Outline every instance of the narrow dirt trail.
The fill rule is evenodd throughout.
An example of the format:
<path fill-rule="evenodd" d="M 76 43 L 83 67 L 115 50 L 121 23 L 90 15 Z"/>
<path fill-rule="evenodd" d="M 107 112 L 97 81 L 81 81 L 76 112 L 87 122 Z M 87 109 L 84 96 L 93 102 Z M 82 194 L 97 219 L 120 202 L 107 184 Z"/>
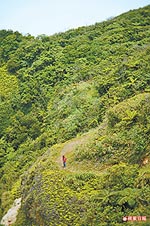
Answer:
<path fill-rule="evenodd" d="M 92 139 L 93 136 L 91 136 L 91 132 L 87 132 L 89 133 L 82 135 L 82 137 L 76 138 L 74 140 L 70 141 L 64 145 L 64 146 L 61 151 L 59 156 L 56 160 L 55 163 L 56 161 L 56 163 L 59 167 L 60 168 L 62 169 L 62 156 L 67 154 L 68 153 L 72 152 L 77 146 L 78 148 L 78 145 L 81 145 L 85 143 L 91 139 Z M 106 122 L 105 120 L 102 124 L 101 122 L 101 125 L 95 129 L 92 129 L 92 133 L 94 132 L 95 134 L 95 131 L 102 130 L 106 127 Z"/>
<path fill-rule="evenodd" d="M 62 157 L 63 155 L 67 156 L 66 155 L 74 150 L 80 145 L 84 144 L 88 142 L 93 139 L 94 139 L 95 134 L 100 130 L 102 130 L 103 131 L 107 124 L 106 120 L 104 120 L 102 124 L 101 122 L 101 125 L 94 129 L 90 129 L 92 130 L 90 131 L 78 138 L 76 138 L 73 140 L 67 142 L 62 149 L 59 156 L 55 161 L 57 165 L 58 165 L 60 169 L 64 169 L 63 166 L 62 161 Z M 73 172 L 73 170 L 69 169 L 69 171 Z"/>
<path fill-rule="evenodd" d="M 55 162 L 59 167 L 60 170 L 64 169 L 63 166 L 62 160 L 62 156 L 65 155 L 67 158 L 67 154 L 71 153 L 72 152 L 79 146 L 83 144 L 86 144 L 90 142 L 90 140 L 96 139 L 95 138 L 96 135 L 97 137 L 97 132 L 101 130 L 102 131 L 101 134 L 103 134 L 103 131 L 107 124 L 106 120 L 104 120 L 102 124 L 96 128 L 92 129 L 88 132 L 80 137 L 77 138 L 77 137 L 70 141 L 66 142 L 60 152 L 59 157 L 56 158 Z M 79 167 L 67 167 L 67 171 L 68 170 L 71 172 L 75 172 L 79 171 L 76 169 Z M 93 170 L 97 175 L 96 171 L 98 171 L 99 170 L 95 170 L 93 166 L 91 170 Z M 98 167 L 99 166 L 95 165 L 96 169 L 98 169 Z M 100 171 L 106 171 L 101 169 Z"/>
<path fill-rule="evenodd" d="M 87 141 L 88 136 L 83 136 L 85 137 L 82 137 L 76 140 L 71 141 L 65 144 L 61 151 L 60 155 L 57 159 L 56 162 L 58 164 L 59 168 L 62 168 L 62 156 L 67 154 L 73 151 L 77 146 L 82 144 L 85 143 L 86 139 Z"/>

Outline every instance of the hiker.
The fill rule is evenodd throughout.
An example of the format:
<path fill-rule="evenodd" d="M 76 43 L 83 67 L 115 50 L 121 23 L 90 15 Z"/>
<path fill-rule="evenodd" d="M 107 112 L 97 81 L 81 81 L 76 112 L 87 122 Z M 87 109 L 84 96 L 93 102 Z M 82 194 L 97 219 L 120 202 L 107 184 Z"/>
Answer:
<path fill-rule="evenodd" d="M 64 169 L 66 166 L 66 160 L 67 160 L 65 156 L 63 154 L 62 158 L 63 164 Z"/>

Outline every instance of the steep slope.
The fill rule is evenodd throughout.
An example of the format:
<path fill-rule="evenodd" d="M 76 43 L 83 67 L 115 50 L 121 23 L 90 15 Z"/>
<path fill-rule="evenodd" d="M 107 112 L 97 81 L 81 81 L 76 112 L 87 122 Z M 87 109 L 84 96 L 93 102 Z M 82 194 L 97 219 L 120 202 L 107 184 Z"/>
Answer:
<path fill-rule="evenodd" d="M 16 198 L 23 196 L 23 203 L 17 225 L 50 225 L 64 224 L 89 225 L 116 225 L 121 223 L 123 214 L 148 214 L 149 192 L 149 130 L 150 118 L 149 114 L 150 70 L 150 31 L 149 22 L 150 6 L 131 11 L 110 20 L 87 27 L 80 28 L 48 37 L 44 35 L 35 38 L 29 35 L 25 37 L 17 32 L 1 30 L 0 35 L 0 50 L 1 62 L 0 77 L 1 81 L 0 88 L 1 111 L 0 116 L 1 123 L 0 138 L 1 157 L 0 168 L 0 187 L 1 204 L 0 217 L 6 212 Z M 57 163 L 60 153 L 65 150 L 68 157 L 67 171 L 60 170 Z M 61 200 L 62 193 L 67 194 Z M 51 203 L 49 197 L 54 197 Z M 139 198 L 143 193 L 143 199 Z M 47 151 L 51 150 L 50 156 Z"/>
<path fill-rule="evenodd" d="M 123 102 L 115 106 L 108 114 L 103 124 L 96 129 L 93 129 L 87 133 L 64 144 L 55 145 L 42 156 L 30 169 L 24 176 L 22 182 L 22 186 L 23 202 L 19 217 L 16 225 L 102 225 L 122 225 L 123 216 L 137 216 L 135 215 L 149 216 L 149 199 L 150 189 L 149 184 L 150 176 L 150 153 L 149 148 L 150 144 L 148 123 L 146 121 L 148 115 L 142 113 L 145 108 L 149 112 L 150 94 L 140 94 L 130 99 L 125 103 Z M 64 152 L 68 160 L 66 169 L 63 169 L 60 163 L 60 160 Z M 129 118 L 125 117 L 128 112 L 132 117 Z M 147 137 L 142 133 L 147 129 Z M 135 131 L 136 129 L 139 137 L 136 137 Z M 137 114 L 133 116 L 135 109 Z M 115 115 L 112 119 L 112 111 Z M 145 143 L 140 142 L 145 139 Z M 140 165 L 137 164 L 140 159 Z M 144 143 L 145 148 L 141 145 Z M 137 131 L 137 124 L 139 129 Z M 134 144 L 134 138 L 136 143 Z"/>

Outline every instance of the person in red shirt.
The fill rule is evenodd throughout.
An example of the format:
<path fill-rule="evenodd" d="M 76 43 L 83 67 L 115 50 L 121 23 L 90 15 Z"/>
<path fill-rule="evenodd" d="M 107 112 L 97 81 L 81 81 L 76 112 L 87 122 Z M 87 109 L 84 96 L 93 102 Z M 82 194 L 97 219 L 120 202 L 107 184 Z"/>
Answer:
<path fill-rule="evenodd" d="M 65 156 L 63 154 L 62 158 L 63 164 L 64 169 L 66 166 L 66 160 L 67 160 Z"/>

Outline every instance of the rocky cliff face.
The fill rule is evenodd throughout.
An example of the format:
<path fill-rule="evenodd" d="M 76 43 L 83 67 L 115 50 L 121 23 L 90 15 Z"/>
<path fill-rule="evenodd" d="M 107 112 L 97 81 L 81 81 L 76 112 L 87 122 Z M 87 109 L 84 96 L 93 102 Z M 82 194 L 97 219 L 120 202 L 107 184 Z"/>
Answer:
<path fill-rule="evenodd" d="M 8 226 L 13 224 L 14 222 L 15 224 L 17 213 L 18 215 L 18 211 L 21 206 L 21 198 L 18 198 L 17 200 L 16 198 L 12 206 L 4 216 L 1 221 L 1 224 L 5 226 Z"/>

